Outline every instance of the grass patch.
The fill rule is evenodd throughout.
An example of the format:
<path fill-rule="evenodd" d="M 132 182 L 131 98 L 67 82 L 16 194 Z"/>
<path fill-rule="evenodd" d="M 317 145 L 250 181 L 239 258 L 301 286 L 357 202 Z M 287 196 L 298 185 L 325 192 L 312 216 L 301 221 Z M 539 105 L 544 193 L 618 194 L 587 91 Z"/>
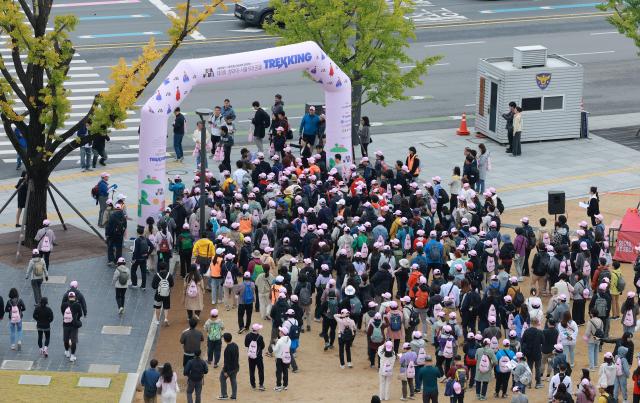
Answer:
<path fill-rule="evenodd" d="M 94 374 L 70 372 L 36 371 L 0 371 L 0 401 L 16 403 L 39 402 L 45 403 L 50 402 L 60 403 L 73 402 L 118 402 L 128 374 Z M 100 377 L 111 378 L 110 388 L 81 388 L 76 386 L 80 377 Z M 42 375 L 51 376 L 51 381 L 48 386 L 18 385 L 20 375 Z"/>

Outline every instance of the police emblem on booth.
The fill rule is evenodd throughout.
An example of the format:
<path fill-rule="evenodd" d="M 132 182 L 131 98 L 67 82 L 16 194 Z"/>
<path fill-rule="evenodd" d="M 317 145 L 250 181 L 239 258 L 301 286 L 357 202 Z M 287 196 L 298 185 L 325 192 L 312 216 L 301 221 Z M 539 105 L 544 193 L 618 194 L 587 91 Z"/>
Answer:
<path fill-rule="evenodd" d="M 551 80 L 551 73 L 540 73 L 536 75 L 536 82 L 538 87 L 542 90 L 546 89 L 549 85 Z"/>

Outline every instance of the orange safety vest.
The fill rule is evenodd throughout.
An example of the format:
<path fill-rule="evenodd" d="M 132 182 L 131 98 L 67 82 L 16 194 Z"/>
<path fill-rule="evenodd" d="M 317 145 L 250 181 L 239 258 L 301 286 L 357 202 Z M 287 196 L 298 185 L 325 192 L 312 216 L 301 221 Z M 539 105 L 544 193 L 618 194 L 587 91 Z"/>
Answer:
<path fill-rule="evenodd" d="M 271 299 L 272 305 L 276 305 L 275 304 L 280 293 L 280 289 L 284 286 L 276 284 L 275 284 L 273 284 L 271 288 Z"/>
<path fill-rule="evenodd" d="M 239 220 L 239 230 L 244 236 L 251 234 L 252 230 L 252 218 L 250 217 L 241 217 Z"/>
<path fill-rule="evenodd" d="M 410 173 L 412 171 L 414 162 L 416 156 L 415 154 L 413 155 L 409 155 L 407 158 L 407 165 L 409 169 Z M 417 168 L 414 175 L 417 176 L 420 174 L 420 169 L 418 166 Z"/>

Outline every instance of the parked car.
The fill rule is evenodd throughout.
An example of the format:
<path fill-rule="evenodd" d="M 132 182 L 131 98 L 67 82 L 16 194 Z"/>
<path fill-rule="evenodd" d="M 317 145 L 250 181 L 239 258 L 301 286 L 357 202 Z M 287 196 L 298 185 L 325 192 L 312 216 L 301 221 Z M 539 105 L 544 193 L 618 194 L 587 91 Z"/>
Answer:
<path fill-rule="evenodd" d="M 240 2 L 236 3 L 234 13 L 235 17 L 242 20 L 249 25 L 261 27 L 267 22 L 271 22 L 273 18 L 274 10 L 270 5 L 269 0 L 243 0 Z"/>

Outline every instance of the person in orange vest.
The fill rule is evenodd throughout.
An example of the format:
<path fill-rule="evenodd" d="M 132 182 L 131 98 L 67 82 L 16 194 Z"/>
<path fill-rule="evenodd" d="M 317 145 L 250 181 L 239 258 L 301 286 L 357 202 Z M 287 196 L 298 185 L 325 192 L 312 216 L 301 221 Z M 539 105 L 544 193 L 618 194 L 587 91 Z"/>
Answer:
<path fill-rule="evenodd" d="M 419 176 L 420 172 L 420 161 L 417 155 L 417 151 L 415 147 L 411 146 L 409 149 L 409 153 L 406 159 L 406 165 L 409 169 L 409 172 L 414 178 Z"/>

